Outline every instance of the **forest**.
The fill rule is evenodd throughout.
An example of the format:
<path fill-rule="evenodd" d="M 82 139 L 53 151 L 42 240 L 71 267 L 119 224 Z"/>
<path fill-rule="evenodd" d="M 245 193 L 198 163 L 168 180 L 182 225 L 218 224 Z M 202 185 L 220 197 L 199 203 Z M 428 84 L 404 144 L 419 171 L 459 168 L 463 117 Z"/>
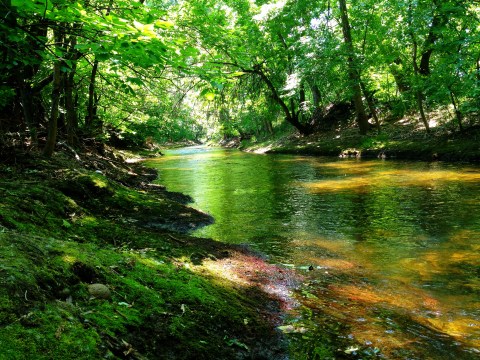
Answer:
<path fill-rule="evenodd" d="M 22 146 L 51 155 L 58 141 L 74 146 L 92 141 L 143 145 L 146 138 L 156 142 L 231 138 L 263 138 L 294 129 L 303 135 L 355 125 L 362 135 L 386 125 L 394 124 L 406 114 L 412 114 L 410 122 L 428 132 L 432 126 L 445 126 L 451 131 L 464 131 L 477 125 L 479 108 L 480 58 L 478 23 L 478 4 L 467 1 L 315 1 L 87 1 L 19 1 L 2 1 L 1 42 L 1 135 L 4 146 Z M 447 113 L 439 119 L 430 118 L 428 113 L 443 108 Z"/>
<path fill-rule="evenodd" d="M 478 256 L 480 233 L 480 174 L 477 163 L 480 159 L 480 7 L 478 1 L 447 0 L 0 0 L 0 359 L 168 359 L 260 359 L 277 360 L 378 359 L 474 359 L 480 351 Z"/>

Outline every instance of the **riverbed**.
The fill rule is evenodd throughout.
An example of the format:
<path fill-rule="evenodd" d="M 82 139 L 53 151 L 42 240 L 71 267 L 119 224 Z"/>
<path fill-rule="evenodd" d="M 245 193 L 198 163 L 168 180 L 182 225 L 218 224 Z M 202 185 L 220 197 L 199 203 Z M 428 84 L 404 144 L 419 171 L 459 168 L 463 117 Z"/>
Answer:
<path fill-rule="evenodd" d="M 388 160 L 339 159 L 335 158 L 248 154 L 236 150 L 202 147 L 191 147 L 166 151 L 166 156 L 148 162 L 159 170 L 160 182 L 172 190 L 190 195 L 195 201 L 193 206 L 212 215 L 216 223 L 198 230 L 193 235 L 235 244 L 246 244 L 266 255 L 269 261 L 304 274 L 305 282 L 294 294 L 301 306 L 292 313 L 289 325 L 282 328 L 298 341 L 292 357 L 321 359 L 323 333 L 353 340 L 358 345 L 341 350 L 346 354 L 373 358 L 379 354 L 390 359 L 480 359 L 480 167 L 468 164 L 453 164 L 438 162 L 411 162 Z"/>

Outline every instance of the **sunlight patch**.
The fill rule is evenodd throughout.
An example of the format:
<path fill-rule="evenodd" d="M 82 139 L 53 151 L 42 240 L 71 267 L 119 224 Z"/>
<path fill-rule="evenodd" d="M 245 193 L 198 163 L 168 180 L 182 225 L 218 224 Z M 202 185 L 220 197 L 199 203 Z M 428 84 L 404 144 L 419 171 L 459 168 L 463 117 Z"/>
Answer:
<path fill-rule="evenodd" d="M 274 1 L 270 3 L 265 4 L 260 7 L 260 13 L 254 16 L 253 19 L 257 21 L 263 21 L 267 20 L 270 16 L 274 16 L 275 15 L 280 11 L 281 11 L 286 4 L 287 0 L 281 0 L 277 1 Z"/>

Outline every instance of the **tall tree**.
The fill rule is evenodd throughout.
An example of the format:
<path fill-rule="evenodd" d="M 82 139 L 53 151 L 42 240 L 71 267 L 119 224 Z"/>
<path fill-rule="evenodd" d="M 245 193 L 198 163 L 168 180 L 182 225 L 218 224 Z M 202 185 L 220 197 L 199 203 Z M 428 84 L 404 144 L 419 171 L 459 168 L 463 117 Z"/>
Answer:
<path fill-rule="evenodd" d="M 339 0 L 342 30 L 347 54 L 348 72 L 353 94 L 353 101 L 355 106 L 356 120 L 361 134 L 366 134 L 369 129 L 369 125 L 364 106 L 362 98 L 361 81 L 358 60 L 357 62 L 352 38 L 350 25 L 348 15 L 346 0 Z"/>
<path fill-rule="evenodd" d="M 54 151 L 57 137 L 58 127 L 59 107 L 62 88 L 63 74 L 61 68 L 63 62 L 62 58 L 64 53 L 64 32 L 61 24 L 57 24 L 53 29 L 54 34 L 55 52 L 57 58 L 54 62 L 53 69 L 53 82 L 51 100 L 50 118 L 48 124 L 48 128 L 47 141 L 43 151 L 44 156 L 51 156 Z"/>

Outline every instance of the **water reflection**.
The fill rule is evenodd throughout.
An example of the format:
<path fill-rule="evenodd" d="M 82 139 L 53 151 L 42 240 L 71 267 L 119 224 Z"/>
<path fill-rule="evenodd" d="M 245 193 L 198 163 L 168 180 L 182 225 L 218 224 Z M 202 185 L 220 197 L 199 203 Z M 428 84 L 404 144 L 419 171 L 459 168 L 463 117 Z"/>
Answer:
<path fill-rule="evenodd" d="M 413 354 L 421 358 L 449 358 L 472 359 L 480 349 L 480 211 L 480 169 L 472 166 L 386 161 L 338 160 L 334 159 L 244 154 L 233 150 L 191 148 L 167 152 L 167 156 L 151 163 L 160 170 L 161 181 L 172 190 L 187 193 L 195 199 L 195 206 L 212 214 L 217 222 L 213 225 L 200 230 L 195 234 L 234 243 L 248 243 L 269 255 L 272 261 L 296 267 L 302 271 L 311 265 L 316 269 L 306 275 L 310 278 L 307 288 L 309 295 L 305 301 L 314 311 L 312 317 L 317 322 L 340 318 L 349 325 L 352 337 L 359 341 L 377 346 L 393 358 L 405 358 Z"/>

